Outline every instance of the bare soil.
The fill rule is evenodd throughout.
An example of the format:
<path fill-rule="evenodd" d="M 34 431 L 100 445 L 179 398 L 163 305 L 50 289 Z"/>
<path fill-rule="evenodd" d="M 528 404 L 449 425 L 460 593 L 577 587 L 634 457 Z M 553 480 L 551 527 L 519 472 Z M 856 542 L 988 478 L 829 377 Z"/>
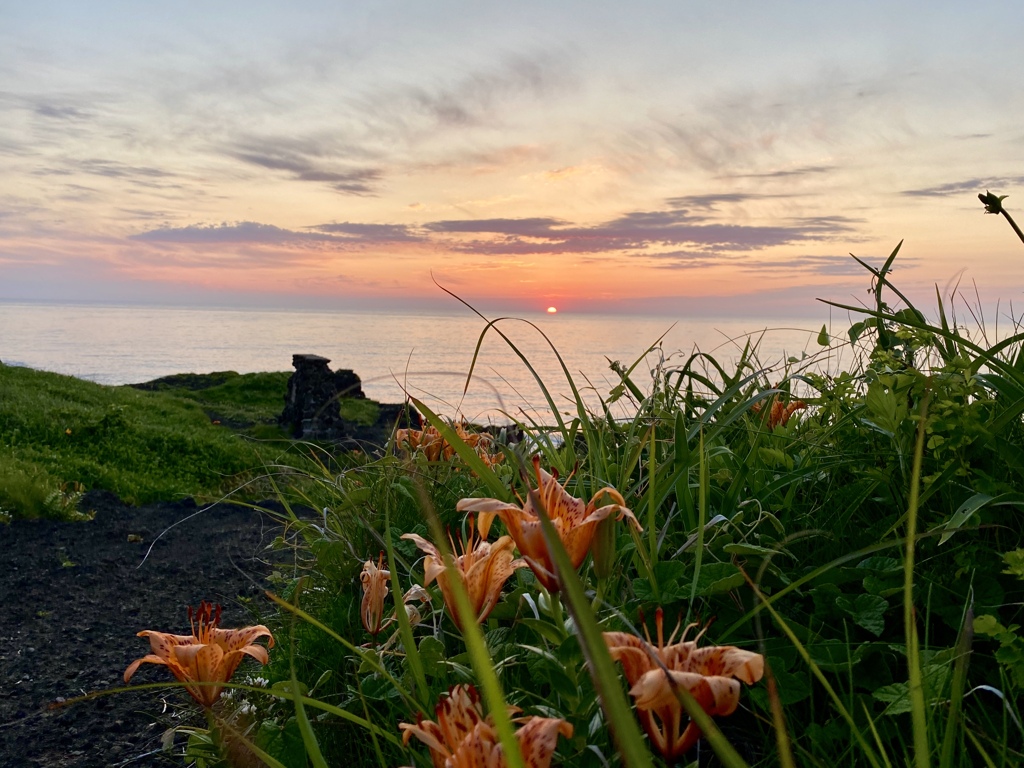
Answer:
<path fill-rule="evenodd" d="M 281 530 L 268 516 L 240 506 L 221 504 L 200 512 L 192 500 L 132 508 L 105 492 L 90 492 L 81 508 L 97 512 L 92 522 L 18 521 L 0 527 L 0 764 L 3 768 L 182 765 L 161 751 L 161 737 L 169 727 L 189 721 L 193 708 L 180 706 L 188 699 L 181 689 L 151 690 L 106 695 L 68 704 L 75 697 L 123 686 L 122 674 L 130 662 L 148 653 L 148 641 L 135 635 L 142 628 L 188 634 L 187 607 L 203 600 L 223 604 L 223 627 L 260 623 L 272 612 L 263 593 L 272 565 L 267 547 Z M 156 682 L 171 679 L 165 668 L 144 664 L 132 683 Z"/>

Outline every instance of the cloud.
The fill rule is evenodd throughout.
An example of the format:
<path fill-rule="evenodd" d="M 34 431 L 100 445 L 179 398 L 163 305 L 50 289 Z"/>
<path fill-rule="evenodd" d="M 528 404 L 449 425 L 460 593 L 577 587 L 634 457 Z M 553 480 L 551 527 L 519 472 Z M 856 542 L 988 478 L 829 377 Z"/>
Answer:
<path fill-rule="evenodd" d="M 30 173 L 38 177 L 73 177 L 78 174 L 115 180 L 138 187 L 164 190 L 183 189 L 185 185 L 179 182 L 177 174 L 147 165 L 133 165 L 113 160 L 98 158 L 86 158 L 84 159 L 64 159 L 57 165 L 37 168 Z M 98 190 L 82 185 L 66 182 L 63 186 L 70 189 L 87 190 L 98 193 Z M 82 199 L 80 196 L 67 199 Z"/>
<path fill-rule="evenodd" d="M 315 225 L 300 231 L 285 229 L 273 225 L 246 221 L 234 223 L 199 224 L 182 227 L 163 227 L 136 234 L 131 239 L 144 242 L 193 244 L 204 243 L 264 244 L 281 245 L 314 242 L 330 243 L 340 248 L 356 245 L 421 242 L 424 238 L 406 226 L 397 224 L 335 223 Z"/>
<path fill-rule="evenodd" d="M 358 240 L 364 242 L 388 243 L 403 242 L 421 242 L 425 240 L 423 236 L 415 233 L 411 228 L 404 225 L 390 224 L 376 224 L 343 222 L 317 225 L 308 228 L 315 231 L 346 236 L 347 239 Z"/>
<path fill-rule="evenodd" d="M 202 243 L 257 243 L 277 245 L 302 241 L 325 241 L 340 240 L 330 235 L 312 232 L 296 232 L 271 225 L 254 222 L 239 222 L 232 224 L 227 223 L 204 225 L 194 225 L 177 228 L 160 228 L 134 235 L 130 239 L 144 242 L 197 244 Z"/>
<path fill-rule="evenodd" d="M 539 217 L 537 218 L 519 218 L 515 219 L 503 218 L 463 220 L 445 220 L 427 224 L 426 228 L 435 232 L 458 233 L 494 233 L 508 235 L 536 237 L 553 237 L 554 227 L 565 226 L 565 222 L 553 218 Z"/>
<path fill-rule="evenodd" d="M 336 191 L 356 195 L 372 195 L 376 192 L 375 184 L 381 180 L 383 174 L 379 169 L 366 167 L 342 169 L 312 153 L 322 153 L 323 149 L 312 147 L 301 149 L 282 147 L 274 141 L 265 141 L 266 146 L 260 146 L 250 139 L 247 146 L 228 151 L 229 155 L 246 163 L 268 169 L 288 172 L 296 180 L 329 184 Z"/>
<path fill-rule="evenodd" d="M 279 172 L 294 180 L 327 185 L 343 195 L 377 196 L 386 177 L 400 168 L 422 171 L 455 167 L 485 173 L 541 153 L 533 144 L 489 149 L 476 141 L 472 149 L 452 144 L 452 131 L 504 125 L 509 115 L 520 116 L 517 105 L 542 99 L 563 88 L 566 78 L 564 71 L 550 56 L 515 55 L 483 68 L 444 67 L 436 77 L 420 80 L 420 84 L 376 82 L 372 88 L 335 103 L 329 124 L 313 121 L 316 126 L 299 135 L 235 133 L 213 149 L 219 153 L 250 166 Z M 453 145 L 460 147 L 451 158 Z M 429 144 L 440 137 L 441 144 Z"/>
<path fill-rule="evenodd" d="M 75 166 L 83 173 L 121 179 L 126 178 L 144 177 L 149 178 L 164 178 L 171 177 L 175 174 L 150 166 L 133 166 L 115 161 L 100 159 L 84 159 L 76 162 Z"/>
<path fill-rule="evenodd" d="M 60 120 L 80 120 L 89 118 L 90 114 L 74 106 L 49 103 L 40 103 L 35 106 L 34 113 L 42 117 Z"/>
<path fill-rule="evenodd" d="M 832 166 L 815 165 L 813 166 L 807 166 L 791 169 L 783 169 L 765 172 L 726 175 L 730 178 L 748 178 L 769 179 L 788 178 L 792 177 L 826 173 L 834 169 Z"/>
<path fill-rule="evenodd" d="M 638 211 L 625 214 L 608 222 L 588 227 L 570 226 L 558 219 L 548 218 L 453 220 L 435 222 L 425 225 L 429 231 L 448 234 L 490 234 L 496 237 L 486 239 L 456 240 L 448 244 L 453 250 L 494 255 L 506 255 L 623 252 L 646 253 L 654 249 L 677 246 L 696 247 L 707 250 L 754 250 L 802 241 L 827 240 L 839 234 L 852 232 L 860 221 L 843 217 L 823 217 L 791 219 L 784 225 L 761 226 L 724 224 L 711 221 L 706 216 L 694 216 L 688 210 L 671 209 L 658 211 Z"/>
<path fill-rule="evenodd" d="M 741 264 L 741 269 L 748 272 L 763 273 L 785 272 L 801 278 L 809 274 L 824 276 L 854 276 L 867 277 L 868 274 L 864 268 L 848 255 L 823 255 L 804 254 L 773 259 L 745 259 Z M 916 261 L 912 258 L 904 259 L 904 266 Z"/>
<path fill-rule="evenodd" d="M 999 177 L 977 178 L 943 184 L 931 187 L 901 191 L 900 195 L 915 197 L 943 197 L 971 193 L 979 193 L 983 190 L 1016 185 L 1024 184 L 1024 176 L 1013 176 L 1011 177 Z"/>
<path fill-rule="evenodd" d="M 744 273 L 763 274 L 787 273 L 803 282 L 809 276 L 862 276 L 866 274 L 864 268 L 847 255 L 786 254 L 773 257 L 715 251 L 675 250 L 671 251 L 630 255 L 628 260 L 633 261 L 639 257 L 646 258 L 654 269 L 671 271 L 684 270 L 698 270 L 726 266 Z M 601 259 L 589 258 L 584 263 L 601 263 Z M 914 259 L 907 259 L 908 264 Z M 627 261 L 622 266 L 629 266 Z"/>
<path fill-rule="evenodd" d="M 429 85 L 418 86 L 378 87 L 355 103 L 359 112 L 366 117 L 370 125 L 410 136 L 460 128 L 501 125 L 515 104 L 541 101 L 564 92 L 574 80 L 567 62 L 547 53 L 534 55 L 519 54 L 506 57 L 494 66 L 468 71 L 453 66 L 456 76 L 440 79 Z"/>
<path fill-rule="evenodd" d="M 669 198 L 666 202 L 671 208 L 683 208 L 687 209 L 694 208 L 707 211 L 717 210 L 720 204 L 729 204 L 745 202 L 749 200 L 763 199 L 766 195 L 747 193 L 720 193 L 716 194 L 692 195 Z"/>

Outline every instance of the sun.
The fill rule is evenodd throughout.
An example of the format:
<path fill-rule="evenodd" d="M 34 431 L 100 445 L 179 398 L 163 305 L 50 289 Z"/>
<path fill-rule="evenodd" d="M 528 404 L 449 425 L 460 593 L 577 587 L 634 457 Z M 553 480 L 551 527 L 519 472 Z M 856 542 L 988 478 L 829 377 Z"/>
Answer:
<path fill-rule="evenodd" d="M 557 308 L 553 306 L 549 306 L 546 310 L 548 314 L 554 314 L 558 312 Z"/>

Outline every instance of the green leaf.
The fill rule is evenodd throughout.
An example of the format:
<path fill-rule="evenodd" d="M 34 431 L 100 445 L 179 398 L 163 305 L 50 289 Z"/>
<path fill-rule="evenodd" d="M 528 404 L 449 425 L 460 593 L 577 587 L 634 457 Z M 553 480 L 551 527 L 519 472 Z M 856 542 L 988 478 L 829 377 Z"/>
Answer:
<path fill-rule="evenodd" d="M 294 640 L 293 642 L 293 656 L 291 666 L 291 683 L 289 692 L 293 694 L 293 702 L 295 714 L 295 718 L 299 728 L 308 759 L 315 768 L 327 768 L 327 764 L 322 754 L 311 724 L 305 710 L 304 700 L 305 684 L 298 682 L 294 660 Z"/>
<path fill-rule="evenodd" d="M 874 571 L 881 574 L 890 573 L 900 573 L 903 567 L 901 561 L 895 558 L 880 556 L 875 556 L 864 559 L 855 566 L 860 569 Z"/>
<path fill-rule="evenodd" d="M 817 342 L 820 346 L 825 347 L 829 346 L 830 342 L 830 338 L 825 324 L 824 323 L 817 337 Z"/>
<path fill-rule="evenodd" d="M 907 414 L 907 405 L 905 396 L 898 397 L 896 391 L 876 381 L 870 384 L 865 398 L 865 402 L 870 418 L 867 423 L 887 435 L 894 436 Z"/>
<path fill-rule="evenodd" d="M 823 670 L 835 671 L 848 669 L 850 662 L 850 648 L 847 643 L 839 640 L 822 640 L 806 644 L 806 649 L 811 659 Z"/>
<path fill-rule="evenodd" d="M 565 638 L 565 634 L 564 630 L 557 627 L 549 621 L 543 619 L 525 618 L 520 618 L 519 623 L 535 631 L 541 637 L 556 645 L 560 645 Z"/>
<path fill-rule="evenodd" d="M 778 550 L 740 542 L 723 545 L 723 551 L 730 554 L 754 556 L 772 556 L 778 554 L 784 554 Z"/>
<path fill-rule="evenodd" d="M 444 675 L 446 658 L 444 645 L 441 641 L 432 636 L 426 636 L 419 642 L 419 651 L 425 673 L 434 677 Z"/>
<path fill-rule="evenodd" d="M 912 699 L 910 695 L 910 684 L 906 682 L 900 682 L 878 688 L 871 696 L 877 700 L 888 704 L 883 714 L 891 716 L 911 712 L 913 708 Z M 951 667 L 946 664 L 925 666 L 922 672 L 922 684 L 925 690 L 927 699 L 934 700 L 942 695 L 947 685 Z"/>
<path fill-rule="evenodd" d="M 745 581 L 743 574 L 738 568 L 730 563 L 708 563 L 703 566 L 696 584 L 696 594 L 700 596 L 708 596 L 728 592 L 743 585 Z"/>
<path fill-rule="evenodd" d="M 859 321 L 851 325 L 848 331 L 848 333 L 851 343 L 855 343 L 866 329 L 870 327 L 874 327 L 875 323 L 873 318 L 866 321 Z"/>
<path fill-rule="evenodd" d="M 654 579 L 639 577 L 632 582 L 632 587 L 635 595 L 640 601 L 665 603 L 688 599 L 690 595 L 690 581 L 683 578 L 686 574 L 686 565 L 678 560 L 662 560 L 655 564 L 653 571 Z"/>
<path fill-rule="evenodd" d="M 860 594 L 852 601 L 843 595 L 836 599 L 837 606 L 851 616 L 856 624 L 871 632 L 877 637 L 881 636 L 884 629 L 884 614 L 890 605 L 883 597 L 873 594 Z"/>
<path fill-rule="evenodd" d="M 987 614 L 976 616 L 973 623 L 973 628 L 976 633 L 997 638 L 1000 634 L 1006 633 L 1006 628 L 1002 626 L 994 616 Z"/>
<path fill-rule="evenodd" d="M 862 582 L 862 586 L 867 593 L 884 598 L 898 593 L 902 591 L 903 587 L 902 583 L 893 575 L 882 578 L 870 575 L 864 578 Z"/>
<path fill-rule="evenodd" d="M 637 599 L 643 602 L 657 601 L 659 597 L 652 588 L 650 579 L 642 578 L 636 578 L 632 583 L 632 588 Z"/>
<path fill-rule="evenodd" d="M 944 532 L 939 541 L 939 545 L 943 544 L 951 538 L 957 530 L 961 527 L 980 509 L 992 500 L 992 496 L 982 493 L 976 493 L 961 504 L 960 506 L 947 522 L 944 528 Z"/>
<path fill-rule="evenodd" d="M 1011 551 L 1003 554 L 1003 559 L 1006 563 L 1008 567 L 1002 571 L 1003 573 L 1017 576 L 1019 578 L 1024 579 L 1024 548 Z"/>
<path fill-rule="evenodd" d="M 772 665 L 772 673 L 775 678 L 777 689 L 781 703 L 786 706 L 792 705 L 804 700 L 811 695 L 811 685 L 807 672 L 797 673 L 788 672 L 773 660 Z M 750 689 L 750 696 L 760 707 L 766 710 L 770 710 L 770 705 L 767 686 L 757 686 Z"/>

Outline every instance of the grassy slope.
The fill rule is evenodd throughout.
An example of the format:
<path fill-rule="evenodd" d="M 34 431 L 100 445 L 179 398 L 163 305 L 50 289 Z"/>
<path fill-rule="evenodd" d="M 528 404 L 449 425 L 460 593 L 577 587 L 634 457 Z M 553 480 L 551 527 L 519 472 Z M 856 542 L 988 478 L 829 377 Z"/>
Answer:
<path fill-rule="evenodd" d="M 0 365 L 0 508 L 13 517 L 58 516 L 72 512 L 77 491 L 103 487 L 134 503 L 211 493 L 237 486 L 242 476 L 263 466 L 259 445 L 240 438 L 239 431 L 268 438 L 281 435 L 272 422 L 281 409 L 288 374 L 217 374 L 215 387 L 193 388 L 201 379 L 177 382 L 166 381 L 154 391 L 105 386 L 56 374 Z"/>

